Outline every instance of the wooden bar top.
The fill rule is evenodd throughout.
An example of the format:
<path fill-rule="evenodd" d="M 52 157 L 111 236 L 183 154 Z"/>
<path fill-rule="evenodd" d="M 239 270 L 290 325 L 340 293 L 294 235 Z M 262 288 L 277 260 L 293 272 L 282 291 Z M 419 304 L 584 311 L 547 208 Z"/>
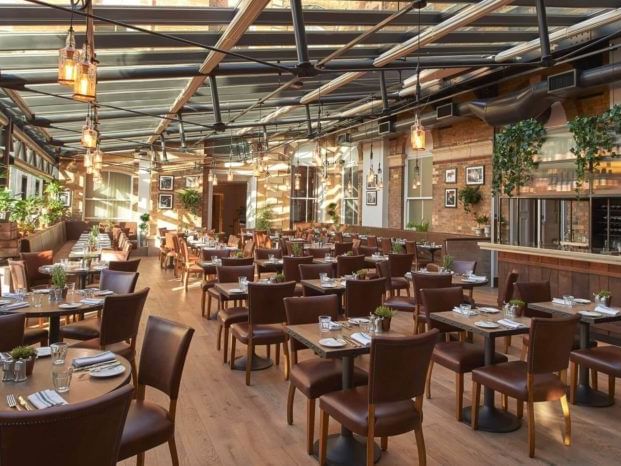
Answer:
<path fill-rule="evenodd" d="M 575 261 L 582 261 L 606 264 L 621 265 L 621 256 L 614 256 L 610 255 L 571 251 L 556 250 L 550 249 L 511 245 L 486 242 L 479 242 L 478 245 L 481 249 L 486 250 L 511 253 L 528 255 L 532 255 L 551 258 L 565 259 Z"/>

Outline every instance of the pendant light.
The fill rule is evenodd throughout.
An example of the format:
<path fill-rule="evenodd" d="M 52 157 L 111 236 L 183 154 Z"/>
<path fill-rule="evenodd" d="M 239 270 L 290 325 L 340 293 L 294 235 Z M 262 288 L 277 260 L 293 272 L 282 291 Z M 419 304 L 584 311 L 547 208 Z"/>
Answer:
<path fill-rule="evenodd" d="M 425 130 L 420 121 L 418 111 L 415 113 L 415 120 L 410 132 L 411 145 L 414 150 L 422 150 L 426 148 Z M 421 95 L 420 74 L 420 53 L 417 57 L 416 80 L 416 103 L 419 104 Z M 418 48 L 420 51 L 420 39 L 421 27 L 420 18 L 421 10 L 418 8 L 418 33 L 417 31 Z"/>
<path fill-rule="evenodd" d="M 296 190 L 297 191 L 301 189 L 301 175 L 299 172 L 299 163 L 296 163 L 294 178 L 294 190 Z"/>
<path fill-rule="evenodd" d="M 80 59 L 77 65 L 75 76 L 73 99 L 84 102 L 93 102 L 96 97 L 96 89 L 97 67 L 92 57 L 92 53 L 88 45 L 85 42 Z"/>
<path fill-rule="evenodd" d="M 218 185 L 218 181 L 217 174 L 214 173 L 213 175 L 212 184 L 213 186 L 217 186 Z"/>
<path fill-rule="evenodd" d="M 92 174 L 92 169 L 93 165 L 91 149 L 87 150 L 84 156 L 83 165 L 85 169 L 87 174 Z"/>
<path fill-rule="evenodd" d="M 92 161 L 94 170 L 97 171 L 101 171 L 103 167 L 103 154 L 100 148 L 99 144 L 97 144 L 97 146 L 94 153 L 93 152 L 93 157 Z"/>
<path fill-rule="evenodd" d="M 229 167 L 227 175 L 227 180 L 228 182 L 232 182 L 234 178 L 234 176 L 231 168 Z"/>
<path fill-rule="evenodd" d="M 81 141 L 82 146 L 88 149 L 94 149 L 97 145 L 99 134 L 97 128 L 97 124 L 94 115 L 96 111 L 94 105 L 89 105 L 89 106 L 85 123 L 82 129 L 82 134 Z"/>
<path fill-rule="evenodd" d="M 58 71 L 58 83 L 64 86 L 73 87 L 74 83 L 77 64 L 80 58 L 80 54 L 78 50 L 76 50 L 76 44 L 74 31 L 72 25 L 71 25 L 68 31 L 65 44 L 65 47 L 59 50 Z M 71 23 L 73 22 L 73 16 L 72 14 Z"/>
<path fill-rule="evenodd" d="M 383 188 L 383 174 L 381 166 L 381 162 L 382 161 L 378 162 L 378 169 L 376 177 L 377 183 L 376 182 L 377 188 L 377 189 L 382 190 Z"/>
<path fill-rule="evenodd" d="M 373 169 L 373 143 L 371 143 L 370 153 L 369 158 L 369 171 L 367 177 L 367 185 L 370 187 L 374 187 L 376 183 L 376 175 Z"/>

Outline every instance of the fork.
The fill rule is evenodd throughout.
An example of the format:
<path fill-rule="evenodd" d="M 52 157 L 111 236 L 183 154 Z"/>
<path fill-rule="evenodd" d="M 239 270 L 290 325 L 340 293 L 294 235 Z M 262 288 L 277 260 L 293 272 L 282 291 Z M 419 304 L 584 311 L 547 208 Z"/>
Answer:
<path fill-rule="evenodd" d="M 21 410 L 17 404 L 16 400 L 13 394 L 10 394 L 6 396 L 7 403 L 10 408 L 13 408 L 19 411 Z"/>

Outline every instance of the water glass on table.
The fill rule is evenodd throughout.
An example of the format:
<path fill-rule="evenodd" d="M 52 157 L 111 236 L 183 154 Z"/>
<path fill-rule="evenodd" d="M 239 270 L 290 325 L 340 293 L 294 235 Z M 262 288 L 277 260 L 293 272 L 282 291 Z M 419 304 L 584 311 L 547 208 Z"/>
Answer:
<path fill-rule="evenodd" d="M 572 306 L 575 304 L 575 300 L 574 296 L 568 295 L 563 295 L 563 300 L 564 304 L 568 306 Z"/>
<path fill-rule="evenodd" d="M 322 316 L 319 316 L 319 325 L 320 331 L 321 333 L 325 333 L 330 331 L 331 319 L 332 321 L 331 316 L 324 315 L 320 315 Z"/>
<path fill-rule="evenodd" d="M 244 276 L 245 277 L 239 277 L 238 279 L 238 283 L 239 289 L 243 291 L 247 291 L 248 285 L 248 278 Z"/>
<path fill-rule="evenodd" d="M 323 284 L 327 282 L 328 278 L 328 274 L 326 273 L 319 273 L 319 275 L 320 283 Z"/>
<path fill-rule="evenodd" d="M 72 377 L 73 370 L 72 367 L 63 365 L 56 365 L 58 366 L 53 366 L 51 375 L 54 388 L 58 393 L 65 393 L 69 391 Z"/>
<path fill-rule="evenodd" d="M 67 353 L 68 348 L 68 344 L 64 342 L 51 343 L 50 347 L 52 364 L 55 365 L 64 365 Z"/>

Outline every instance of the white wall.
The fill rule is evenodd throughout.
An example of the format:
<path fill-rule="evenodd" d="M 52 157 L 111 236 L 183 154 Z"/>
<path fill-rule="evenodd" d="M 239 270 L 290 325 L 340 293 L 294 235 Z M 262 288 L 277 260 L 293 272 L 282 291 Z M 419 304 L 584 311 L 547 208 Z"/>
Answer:
<path fill-rule="evenodd" d="M 387 191 L 389 178 L 388 174 L 387 157 L 389 150 L 388 141 L 376 140 L 372 142 L 373 154 L 373 170 L 377 173 L 378 166 L 378 162 L 381 161 L 381 165 L 383 177 L 384 189 L 377 191 L 377 205 L 373 206 L 368 206 L 366 202 L 367 197 L 366 180 L 370 166 L 370 161 L 371 143 L 366 141 L 363 145 L 363 165 L 362 182 L 363 186 L 362 207 L 362 226 L 367 226 L 382 227 L 388 225 L 388 195 Z"/>

